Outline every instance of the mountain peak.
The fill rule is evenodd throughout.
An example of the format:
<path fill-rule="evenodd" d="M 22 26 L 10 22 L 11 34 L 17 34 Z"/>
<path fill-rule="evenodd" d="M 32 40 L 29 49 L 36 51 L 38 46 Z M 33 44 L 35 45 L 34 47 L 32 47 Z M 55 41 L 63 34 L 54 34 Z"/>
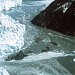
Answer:
<path fill-rule="evenodd" d="M 44 10 L 39 13 L 31 22 L 36 25 L 42 27 L 43 27 L 57 31 L 67 35 L 71 35 L 74 36 L 75 34 L 75 20 L 74 22 L 75 18 L 75 0 L 56 0 L 54 1 Z"/>

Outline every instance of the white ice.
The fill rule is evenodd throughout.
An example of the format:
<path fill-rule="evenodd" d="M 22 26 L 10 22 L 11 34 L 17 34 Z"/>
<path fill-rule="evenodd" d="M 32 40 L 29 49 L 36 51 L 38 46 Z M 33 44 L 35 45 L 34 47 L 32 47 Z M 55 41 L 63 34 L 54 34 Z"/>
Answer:
<path fill-rule="evenodd" d="M 75 63 L 75 58 L 73 60 Z"/>
<path fill-rule="evenodd" d="M 3 10 L 10 10 L 11 8 L 19 5 L 19 7 L 22 3 L 22 0 L 0 0 L 0 11 Z"/>
<path fill-rule="evenodd" d="M 6 71 L 7 70 L 2 67 L 0 67 L 0 75 L 8 75 L 10 74 Z"/>
<path fill-rule="evenodd" d="M 7 53 L 9 53 L 21 48 L 24 44 L 24 37 L 23 36 L 25 32 L 25 25 L 23 25 L 18 22 L 17 22 L 10 17 L 1 13 L 0 14 L 0 56 L 5 55 Z"/>
<path fill-rule="evenodd" d="M 43 0 L 39 1 L 35 1 L 30 3 L 35 6 L 45 5 L 45 8 L 44 6 L 42 10 L 46 8 L 49 4 L 53 2 L 55 0 Z"/>

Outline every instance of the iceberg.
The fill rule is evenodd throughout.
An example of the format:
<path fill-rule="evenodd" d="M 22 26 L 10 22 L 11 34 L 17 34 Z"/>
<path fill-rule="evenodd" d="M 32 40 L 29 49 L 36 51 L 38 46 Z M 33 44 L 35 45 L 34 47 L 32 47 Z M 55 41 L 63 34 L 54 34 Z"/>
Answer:
<path fill-rule="evenodd" d="M 75 63 L 75 58 L 73 60 Z"/>
<path fill-rule="evenodd" d="M 9 10 L 14 7 L 16 6 L 20 6 L 22 4 L 22 0 L 0 0 L 0 11 L 3 10 Z"/>
<path fill-rule="evenodd" d="M 25 32 L 25 25 L 21 24 L 18 22 L 12 19 L 10 16 L 2 14 L 1 12 L 0 15 L 0 55 L 6 55 L 6 53 L 10 53 L 14 51 L 15 50 L 20 49 L 24 44 L 24 37 L 23 36 Z"/>

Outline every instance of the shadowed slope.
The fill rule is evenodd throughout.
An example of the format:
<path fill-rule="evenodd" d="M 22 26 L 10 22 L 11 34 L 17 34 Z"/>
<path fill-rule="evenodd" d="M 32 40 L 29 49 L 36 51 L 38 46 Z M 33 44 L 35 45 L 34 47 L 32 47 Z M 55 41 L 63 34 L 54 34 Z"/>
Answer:
<path fill-rule="evenodd" d="M 75 20 L 74 22 L 75 18 L 75 1 L 73 0 L 56 0 L 54 1 L 44 10 L 39 13 L 31 22 L 36 25 L 42 27 L 43 27 L 57 31 L 58 31 L 65 34 L 74 36 L 75 34 Z"/>

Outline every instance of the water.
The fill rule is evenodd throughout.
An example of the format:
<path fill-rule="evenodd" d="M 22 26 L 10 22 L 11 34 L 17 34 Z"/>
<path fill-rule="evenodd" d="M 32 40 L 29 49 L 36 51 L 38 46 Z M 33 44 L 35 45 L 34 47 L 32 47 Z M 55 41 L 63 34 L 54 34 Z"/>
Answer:
<path fill-rule="evenodd" d="M 21 24 L 18 22 L 17 22 L 10 17 L 1 13 L 0 16 L 1 25 L 0 26 L 0 48 L 1 48 L 0 52 L 0 56 L 2 56 L 6 54 L 14 51 L 21 48 L 22 46 L 23 45 L 24 45 L 23 41 L 24 41 L 23 35 L 25 32 L 25 26 Z"/>
<path fill-rule="evenodd" d="M 75 57 L 75 56 L 66 56 L 68 57 L 63 58 L 65 57 L 59 58 L 58 59 L 58 60 L 60 63 L 61 64 L 66 68 L 74 75 L 75 73 L 75 62 L 73 61 Z"/>
<path fill-rule="evenodd" d="M 10 11 L 6 11 L 4 10 L 0 12 L 0 17 L 3 17 L 1 18 L 0 19 L 1 23 L 0 27 L 3 27 L 0 30 L 1 31 L 0 38 L 1 38 L 0 43 L 0 54 L 1 52 L 0 59 L 0 66 L 6 69 L 10 75 L 70 75 L 75 74 L 74 70 L 69 66 L 70 67 L 66 67 L 65 63 L 69 63 L 69 65 L 75 65 L 70 62 L 66 61 L 65 62 L 64 64 L 63 59 L 63 58 L 67 60 L 71 60 L 70 57 L 72 56 L 74 60 L 75 48 L 75 37 L 66 36 L 54 31 L 38 27 L 31 24 L 30 20 L 34 18 L 40 11 L 44 9 L 48 6 L 50 1 L 48 0 L 44 1 L 46 0 L 23 0 L 22 5 L 20 4 L 22 6 L 16 6 L 16 7 L 11 9 L 10 7 L 5 9 Z M 11 54 L 9 58 L 7 59 L 10 59 L 15 56 L 15 52 L 18 52 L 20 50 L 24 53 L 28 52 L 29 54 L 29 55 L 21 60 L 16 60 L 6 61 L 4 60 L 6 55 Z M 57 58 L 60 57 L 60 58 L 57 62 Z M 73 60 L 71 61 L 74 63 L 75 63 Z M 68 58 L 65 57 L 67 56 Z"/>

